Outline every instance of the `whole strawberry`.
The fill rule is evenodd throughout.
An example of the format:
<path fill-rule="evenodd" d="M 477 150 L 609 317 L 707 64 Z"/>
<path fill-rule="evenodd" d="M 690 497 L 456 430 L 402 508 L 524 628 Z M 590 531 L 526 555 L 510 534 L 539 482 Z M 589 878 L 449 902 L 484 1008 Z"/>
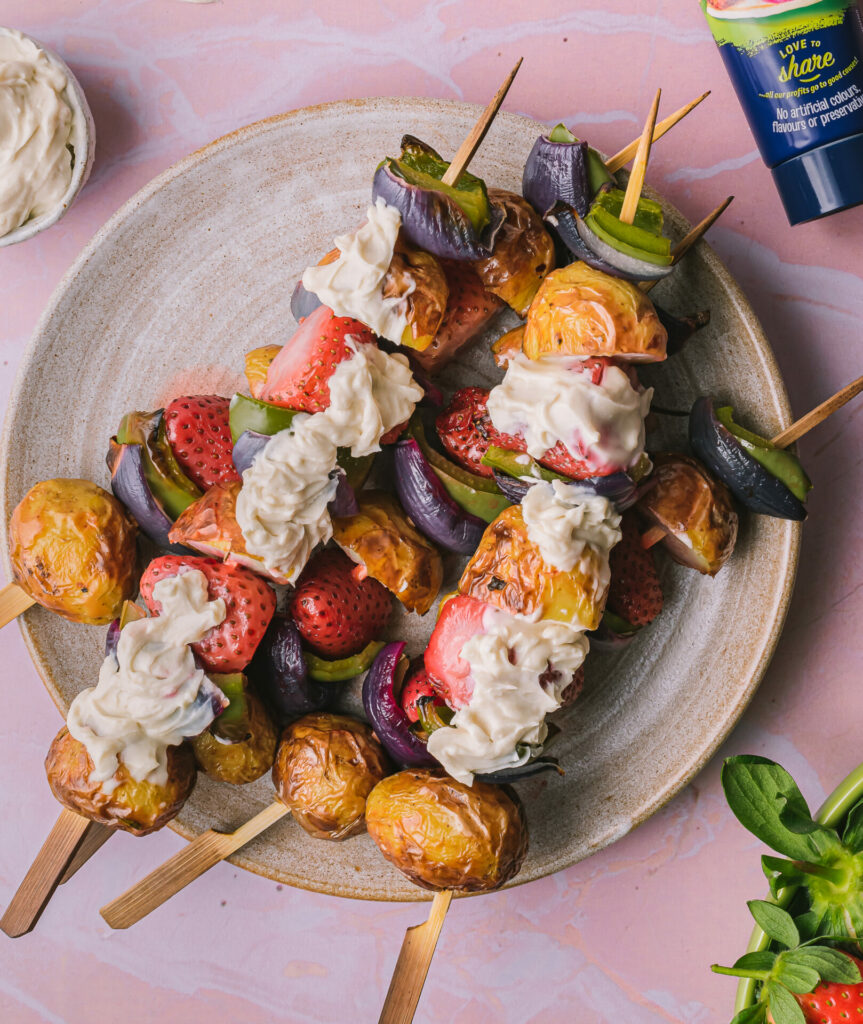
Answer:
<path fill-rule="evenodd" d="M 376 344 L 375 337 L 368 328 L 357 320 L 337 316 L 327 306 L 319 306 L 300 324 L 295 333 L 278 353 L 268 367 L 266 380 L 257 397 L 270 403 L 311 413 L 319 412 L 329 407 L 330 399 L 328 382 L 338 364 L 352 356 L 352 350 L 348 345 L 348 338 L 355 344 Z"/>
<path fill-rule="evenodd" d="M 289 610 L 305 642 L 314 653 L 327 658 L 341 658 L 357 653 L 373 640 L 379 637 L 389 618 L 392 607 L 392 597 L 383 585 L 371 577 L 339 549 L 327 549 L 310 559 L 297 581 L 295 591 L 291 598 Z"/>
<path fill-rule="evenodd" d="M 658 616 L 663 606 L 663 596 L 654 561 L 653 550 L 644 548 L 641 542 L 640 522 L 634 512 L 628 511 L 622 516 L 621 523 L 622 540 L 612 549 L 609 560 L 611 580 L 607 602 L 607 608 L 633 626 L 640 627 L 646 626 Z"/>
<path fill-rule="evenodd" d="M 150 612 L 157 616 L 162 608 L 153 598 L 153 587 L 161 580 L 189 570 L 199 570 L 207 577 L 209 600 L 223 598 L 226 606 L 226 615 L 222 623 L 208 632 L 201 641 L 191 645 L 207 670 L 222 673 L 240 672 L 249 664 L 268 627 L 276 608 L 275 593 L 265 581 L 245 567 L 204 557 L 166 555 L 152 561 L 143 574 L 140 585 L 141 594 Z"/>
<path fill-rule="evenodd" d="M 163 410 L 167 437 L 178 463 L 188 477 L 204 490 L 216 483 L 236 481 L 240 479 L 232 462 L 233 446 L 229 423 L 229 399 L 213 395 L 178 397 Z"/>

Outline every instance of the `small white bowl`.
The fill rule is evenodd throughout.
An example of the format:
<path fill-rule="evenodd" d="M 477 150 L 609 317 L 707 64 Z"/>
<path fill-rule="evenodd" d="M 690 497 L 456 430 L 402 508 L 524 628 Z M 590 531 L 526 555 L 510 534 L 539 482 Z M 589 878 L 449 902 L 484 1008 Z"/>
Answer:
<path fill-rule="evenodd" d="M 22 225 L 0 237 L 0 248 L 29 239 L 57 222 L 66 212 L 85 184 L 90 174 L 95 154 L 96 137 L 94 120 L 81 85 L 67 65 L 55 52 L 33 37 L 20 33 L 46 53 L 48 59 L 63 72 L 67 80 L 67 86 L 63 94 L 72 111 L 73 118 L 70 140 L 73 151 L 72 176 L 68 187 L 57 207 L 53 210 L 25 221 Z M 11 35 L 13 30 L 0 26 L 0 35 Z"/>

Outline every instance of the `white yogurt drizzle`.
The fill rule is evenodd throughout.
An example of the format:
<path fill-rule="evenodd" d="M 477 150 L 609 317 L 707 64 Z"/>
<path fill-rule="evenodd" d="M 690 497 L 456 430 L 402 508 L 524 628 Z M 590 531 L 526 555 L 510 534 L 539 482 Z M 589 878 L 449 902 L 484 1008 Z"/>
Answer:
<path fill-rule="evenodd" d="M 54 211 L 61 203 L 72 178 L 72 155 L 68 146 L 73 124 L 73 113 L 63 94 L 68 84 L 66 75 L 31 41 L 15 31 L 0 36 L 0 235 L 7 234 L 31 218 Z"/>
<path fill-rule="evenodd" d="M 333 240 L 340 254 L 332 263 L 306 268 L 302 278 L 303 286 L 339 316 L 354 318 L 368 326 L 374 333 L 400 345 L 407 323 L 408 305 L 406 296 L 383 297 L 383 282 L 391 262 L 401 222 L 399 210 L 388 206 L 381 197 L 367 210 L 367 220 L 355 233 L 338 236 Z"/>
<path fill-rule="evenodd" d="M 116 655 L 106 657 L 100 670 L 98 684 L 79 693 L 72 702 L 66 721 L 71 736 L 85 745 L 94 765 L 90 780 L 101 783 L 103 791 L 111 793 L 117 784 L 115 774 L 121 761 L 133 779 L 163 785 L 168 781 L 167 748 L 203 732 L 216 717 L 212 698 L 220 693 L 196 663 L 190 646 L 225 619 L 226 609 L 224 599 L 208 600 L 207 577 L 196 569 L 157 581 L 153 589 L 153 599 L 161 604 L 161 615 L 128 622 L 120 634 Z"/>
<path fill-rule="evenodd" d="M 379 450 L 381 437 L 409 418 L 424 392 L 414 380 L 406 356 L 381 352 L 376 346 L 347 339 L 354 355 L 338 364 L 328 383 L 331 405 L 321 413 L 295 415 L 291 427 L 273 436 L 243 475 L 243 484 L 236 504 L 236 516 L 250 553 L 261 557 L 267 567 L 293 581 L 298 576 L 316 545 L 332 537 L 332 524 L 327 505 L 337 491 L 335 474 L 338 447 L 350 448 L 352 456 L 361 457 Z"/>
<path fill-rule="evenodd" d="M 601 382 L 595 385 L 579 358 L 549 355 L 534 361 L 518 353 L 509 363 L 503 381 L 490 392 L 487 407 L 492 422 L 498 430 L 524 437 L 529 455 L 538 458 L 561 441 L 570 451 L 580 447 L 589 457 L 603 464 L 614 464 L 626 469 L 635 464 L 643 452 L 645 439 L 644 418 L 648 413 L 653 393 L 652 388 L 639 393 L 623 370 L 616 366 L 606 366 Z"/>
<path fill-rule="evenodd" d="M 468 705 L 456 712 L 449 726 L 433 731 L 429 737 L 428 748 L 451 776 L 470 785 L 476 772 L 490 772 L 526 763 L 547 738 L 546 716 L 560 707 L 561 695 L 584 660 L 590 646 L 583 627 L 577 624 L 517 617 L 489 606 L 482 617 L 484 631 L 466 640 L 459 655 L 469 663 L 474 686 Z M 604 593 L 610 579 L 608 560 L 610 549 L 620 540 L 619 517 L 608 500 L 579 487 L 558 482 L 533 484 L 521 504 L 530 542 L 538 547 L 545 563 L 566 572 L 577 568 L 594 578 L 597 594 Z"/>

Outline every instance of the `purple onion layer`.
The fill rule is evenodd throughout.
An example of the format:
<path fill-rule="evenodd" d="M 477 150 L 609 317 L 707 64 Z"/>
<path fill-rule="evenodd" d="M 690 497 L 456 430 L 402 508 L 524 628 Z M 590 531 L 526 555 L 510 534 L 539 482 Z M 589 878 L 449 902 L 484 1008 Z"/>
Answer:
<path fill-rule="evenodd" d="M 545 136 L 540 136 L 536 141 L 527 159 L 523 174 L 522 191 L 524 198 L 528 200 L 541 217 L 545 216 L 558 201 L 574 209 L 582 216 L 586 215 L 591 201 L 591 196 L 587 164 L 587 142 L 563 143 L 552 142 Z"/>
<path fill-rule="evenodd" d="M 365 677 L 362 694 L 365 713 L 381 743 L 395 762 L 404 767 L 436 766 L 437 762 L 428 751 L 425 742 L 410 729 L 410 722 L 401 707 L 394 690 L 396 675 L 405 645 L 402 641 L 386 645 L 378 654 Z"/>

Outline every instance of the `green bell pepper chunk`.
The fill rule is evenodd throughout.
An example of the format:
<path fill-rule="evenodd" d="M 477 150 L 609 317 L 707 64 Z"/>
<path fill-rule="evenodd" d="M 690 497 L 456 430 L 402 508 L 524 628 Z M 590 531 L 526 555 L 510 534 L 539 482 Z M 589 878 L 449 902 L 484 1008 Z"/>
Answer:
<path fill-rule="evenodd" d="M 620 253 L 631 256 L 642 261 L 662 266 L 669 266 L 673 260 L 670 254 L 670 242 L 668 242 L 668 253 L 664 255 L 650 251 L 633 244 L 619 236 L 627 233 L 616 228 L 617 234 L 610 233 L 597 217 L 595 211 L 591 211 L 584 220 L 587 225 L 594 234 Z M 633 233 L 641 230 L 628 225 L 633 228 Z M 622 226 L 624 222 L 616 221 L 615 223 Z"/>
<path fill-rule="evenodd" d="M 664 215 L 660 204 L 655 201 L 642 196 L 639 200 L 634 220 L 634 226 L 641 228 L 655 236 L 660 235 L 664 225 Z M 616 188 L 602 190 L 594 200 L 595 206 L 602 208 L 618 219 L 622 210 L 625 194 L 623 190 Z"/>
<path fill-rule="evenodd" d="M 155 497 L 168 516 L 174 520 L 190 505 L 202 496 L 202 491 L 182 472 L 164 433 L 163 410 L 152 412 L 135 411 L 124 416 L 117 431 L 116 440 L 118 444 L 133 444 L 141 446 L 144 475 Z"/>
<path fill-rule="evenodd" d="M 481 459 L 482 464 L 489 466 L 515 478 L 528 478 L 547 481 L 559 480 L 565 482 L 572 482 L 569 478 L 544 467 L 527 455 L 491 445 Z"/>
<path fill-rule="evenodd" d="M 248 680 L 242 672 L 222 674 L 208 673 L 209 678 L 222 692 L 229 701 L 228 707 L 215 719 L 210 728 L 214 735 L 230 742 L 241 742 L 249 736 L 251 729 L 247 696 Z"/>
<path fill-rule="evenodd" d="M 804 502 L 813 486 L 797 456 L 787 450 L 777 448 L 768 440 L 743 428 L 733 420 L 733 409 L 729 406 L 717 408 L 715 413 L 719 422 L 735 436 L 747 452 L 772 475 L 781 481 L 799 501 Z"/>
<path fill-rule="evenodd" d="M 579 141 L 563 123 L 557 123 L 548 135 L 548 140 L 554 143 L 569 144 L 573 144 Z"/>
<path fill-rule="evenodd" d="M 323 659 L 309 652 L 304 652 L 308 674 L 313 680 L 321 682 L 340 682 L 352 679 L 368 669 L 380 651 L 385 645 L 383 641 L 372 641 L 360 652 L 345 658 L 334 660 Z"/>
<path fill-rule="evenodd" d="M 638 632 L 640 628 L 632 624 L 622 617 L 606 609 L 603 613 L 602 619 L 607 628 L 619 636 L 627 636 L 632 635 Z"/>

